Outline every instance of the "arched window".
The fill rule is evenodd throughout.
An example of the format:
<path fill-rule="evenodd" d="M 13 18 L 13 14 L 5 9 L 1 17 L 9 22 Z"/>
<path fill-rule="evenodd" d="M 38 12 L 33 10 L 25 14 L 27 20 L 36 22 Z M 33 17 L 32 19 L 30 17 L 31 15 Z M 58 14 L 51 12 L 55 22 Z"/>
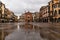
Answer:
<path fill-rule="evenodd" d="M 54 3 L 53 8 L 57 8 L 57 4 L 55 4 Z"/>
<path fill-rule="evenodd" d="M 60 2 L 58 5 L 59 9 L 60 7 Z"/>
<path fill-rule="evenodd" d="M 59 9 L 59 13 L 60 15 L 60 11 Z"/>
<path fill-rule="evenodd" d="M 57 15 L 57 11 L 55 10 L 54 12 L 54 16 L 56 16 Z"/>

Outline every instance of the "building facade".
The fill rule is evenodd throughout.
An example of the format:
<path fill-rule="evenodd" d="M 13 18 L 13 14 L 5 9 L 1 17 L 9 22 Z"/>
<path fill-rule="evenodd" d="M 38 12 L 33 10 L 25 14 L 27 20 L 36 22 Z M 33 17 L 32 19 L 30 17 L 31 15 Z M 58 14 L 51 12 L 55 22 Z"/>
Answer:
<path fill-rule="evenodd" d="M 36 17 L 36 13 L 32 13 L 33 18 L 33 22 L 36 22 L 36 19 L 35 21 Z"/>
<path fill-rule="evenodd" d="M 31 12 L 27 11 L 29 12 L 25 12 L 25 22 L 32 22 L 33 21 L 33 17 Z"/>
<path fill-rule="evenodd" d="M 24 19 L 25 15 L 26 14 L 21 14 L 23 15 L 19 16 L 19 22 L 25 22 L 25 17 Z"/>
<path fill-rule="evenodd" d="M 49 11 L 50 21 L 53 22 L 59 22 L 60 20 L 60 0 L 51 0 L 49 3 Z"/>
<path fill-rule="evenodd" d="M 40 13 L 39 11 L 40 15 L 40 21 L 43 22 L 48 22 L 49 18 L 48 8 L 48 4 L 47 6 L 42 6 L 40 9 Z"/>
<path fill-rule="evenodd" d="M 5 6 L 0 0 L 0 23 L 2 21 L 3 23 L 4 19 L 4 14 Z"/>
<path fill-rule="evenodd" d="M 4 5 L 0 0 L 0 22 L 3 22 L 1 23 L 6 22 L 10 22 L 15 20 L 16 16 L 15 14 L 14 16 L 14 13 L 5 7 L 5 3 Z"/>
<path fill-rule="evenodd" d="M 35 22 L 39 22 L 39 12 L 34 12 L 35 16 L 34 15 L 34 20 Z"/>

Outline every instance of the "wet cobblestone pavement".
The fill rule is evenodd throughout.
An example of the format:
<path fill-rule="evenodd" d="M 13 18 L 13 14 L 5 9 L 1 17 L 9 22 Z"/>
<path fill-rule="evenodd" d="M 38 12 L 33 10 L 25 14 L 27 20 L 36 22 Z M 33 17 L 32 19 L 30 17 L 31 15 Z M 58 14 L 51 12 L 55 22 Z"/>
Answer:
<path fill-rule="evenodd" d="M 28 24 L 24 23 L 25 24 L 21 23 L 10 23 L 6 24 L 0 24 L 0 40 L 60 40 L 60 25 L 55 24 L 53 25 L 51 24 L 45 23 L 49 25 L 49 26 L 50 27 L 46 26 L 46 28 L 44 23 L 42 28 L 40 25 L 41 25 L 41 22 L 39 26 L 37 25 L 32 24 Z"/>

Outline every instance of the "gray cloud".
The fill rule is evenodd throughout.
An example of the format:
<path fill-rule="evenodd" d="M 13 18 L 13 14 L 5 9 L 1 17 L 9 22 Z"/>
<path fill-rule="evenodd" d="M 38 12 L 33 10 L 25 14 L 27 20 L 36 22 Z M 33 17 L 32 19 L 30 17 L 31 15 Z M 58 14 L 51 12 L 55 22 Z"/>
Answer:
<path fill-rule="evenodd" d="M 35 11 L 39 11 L 40 7 L 46 5 L 47 5 L 50 0 L 1 0 L 6 6 L 8 9 L 12 10 L 15 14 L 19 16 L 20 15 L 23 13 L 24 13 L 25 10 L 28 10 L 34 12 Z"/>

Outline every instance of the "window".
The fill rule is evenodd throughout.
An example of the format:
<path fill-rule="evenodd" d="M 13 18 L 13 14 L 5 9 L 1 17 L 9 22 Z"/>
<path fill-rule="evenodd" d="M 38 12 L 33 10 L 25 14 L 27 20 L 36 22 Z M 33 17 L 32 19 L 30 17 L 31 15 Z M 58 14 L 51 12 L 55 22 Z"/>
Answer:
<path fill-rule="evenodd" d="M 1 4 L 0 7 L 1 9 Z"/>
<path fill-rule="evenodd" d="M 28 18 L 30 18 L 29 16 Z"/>
<path fill-rule="evenodd" d="M 30 20 L 27 21 L 30 22 Z"/>
<path fill-rule="evenodd" d="M 1 4 L 0 6 L 1 8 Z"/>
<path fill-rule="evenodd" d="M 60 4 L 58 4 L 58 7 L 60 7 Z"/>
<path fill-rule="evenodd" d="M 0 13 L 0 17 L 1 19 L 1 15 Z"/>
<path fill-rule="evenodd" d="M 0 3 L 0 8 L 2 5 L 2 3 Z"/>
<path fill-rule="evenodd" d="M 56 4 L 52 6 L 54 7 L 52 8 L 57 8 L 57 4 Z"/>
<path fill-rule="evenodd" d="M 55 9 L 54 16 L 58 15 L 57 14 L 57 11 Z"/>
<path fill-rule="evenodd" d="M 1 7 L 0 10 L 1 12 Z"/>
<path fill-rule="evenodd" d="M 0 12 L 1 13 L 2 13 L 1 9 Z"/>
<path fill-rule="evenodd" d="M 60 11 L 59 9 L 59 13 L 60 15 Z"/>

